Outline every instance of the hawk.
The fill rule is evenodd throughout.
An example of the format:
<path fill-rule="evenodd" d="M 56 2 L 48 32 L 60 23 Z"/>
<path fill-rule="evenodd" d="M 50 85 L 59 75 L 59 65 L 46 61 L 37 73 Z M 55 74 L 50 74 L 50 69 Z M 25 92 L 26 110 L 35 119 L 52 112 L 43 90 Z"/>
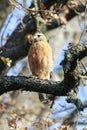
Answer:
<path fill-rule="evenodd" d="M 28 61 L 30 68 L 30 69 L 32 73 L 32 75 L 36 77 L 44 80 L 47 79 L 49 80 L 50 79 L 50 75 L 52 71 L 53 65 L 53 56 L 52 49 L 48 42 L 47 41 L 47 40 L 44 34 L 37 32 L 36 34 L 35 32 L 34 38 L 34 42 L 31 46 L 28 53 Z M 47 98 L 46 94 L 39 94 L 39 96 L 40 100 L 44 102 L 45 100 L 46 102 Z"/>

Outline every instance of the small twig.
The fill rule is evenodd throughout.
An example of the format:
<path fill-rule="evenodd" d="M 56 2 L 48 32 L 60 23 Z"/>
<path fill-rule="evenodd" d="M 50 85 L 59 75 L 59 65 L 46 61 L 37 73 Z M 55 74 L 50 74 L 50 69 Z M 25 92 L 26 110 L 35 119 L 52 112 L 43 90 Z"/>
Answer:
<path fill-rule="evenodd" d="M 55 99 L 55 95 L 52 100 L 52 102 L 50 106 L 50 108 L 52 108 L 54 104 Z"/>
<path fill-rule="evenodd" d="M 12 4 L 10 5 L 12 5 L 18 8 L 19 9 L 19 7 L 17 5 L 17 4 L 21 6 L 23 9 L 29 13 L 35 12 L 35 10 L 27 8 L 24 6 L 19 2 L 15 0 L 14 1 L 14 2 L 11 0 L 8 1 Z"/>

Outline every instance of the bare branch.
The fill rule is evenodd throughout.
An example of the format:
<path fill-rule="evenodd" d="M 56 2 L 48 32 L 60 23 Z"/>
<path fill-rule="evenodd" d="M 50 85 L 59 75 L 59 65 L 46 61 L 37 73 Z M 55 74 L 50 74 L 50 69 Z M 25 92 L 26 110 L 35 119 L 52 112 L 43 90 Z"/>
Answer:
<path fill-rule="evenodd" d="M 18 77 L 13 76 L 9 77 L 5 76 L 5 77 L 0 78 L 0 95 L 4 93 L 4 92 L 8 92 L 10 91 L 22 89 L 22 90 L 31 91 L 43 93 L 49 93 L 55 95 L 63 95 L 65 94 L 63 90 L 63 87 L 61 86 L 62 85 L 56 82 L 44 80 L 42 80 L 34 78 L 27 77 L 21 76 L 16 76 Z"/>

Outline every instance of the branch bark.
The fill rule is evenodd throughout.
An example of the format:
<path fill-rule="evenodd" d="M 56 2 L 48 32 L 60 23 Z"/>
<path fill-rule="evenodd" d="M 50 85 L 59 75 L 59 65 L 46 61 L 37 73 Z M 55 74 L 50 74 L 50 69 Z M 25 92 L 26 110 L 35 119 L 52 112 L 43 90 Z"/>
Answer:
<path fill-rule="evenodd" d="M 44 80 L 37 79 L 29 77 L 19 76 L 15 77 L 15 76 L 8 77 L 6 76 L 1 78 L 0 79 L 0 95 L 4 93 L 4 92 L 8 92 L 10 91 L 22 89 L 22 90 L 31 91 L 43 93 L 49 93 L 55 95 L 63 95 L 66 93 L 63 91 L 63 87 L 61 86 L 62 85 L 56 82 Z"/>

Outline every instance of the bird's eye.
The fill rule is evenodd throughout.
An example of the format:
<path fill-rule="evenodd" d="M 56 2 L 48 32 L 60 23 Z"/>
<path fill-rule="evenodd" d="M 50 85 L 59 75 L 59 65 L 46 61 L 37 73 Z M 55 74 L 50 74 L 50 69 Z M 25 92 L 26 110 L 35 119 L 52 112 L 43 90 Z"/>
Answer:
<path fill-rule="evenodd" d="M 40 37 L 40 35 L 37 36 Z"/>

